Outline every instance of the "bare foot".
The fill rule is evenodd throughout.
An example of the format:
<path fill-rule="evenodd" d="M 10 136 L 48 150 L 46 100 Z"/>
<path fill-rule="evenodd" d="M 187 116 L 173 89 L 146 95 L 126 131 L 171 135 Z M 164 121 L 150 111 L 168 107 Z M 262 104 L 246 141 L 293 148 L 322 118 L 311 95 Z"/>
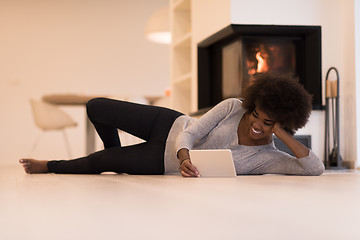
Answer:
<path fill-rule="evenodd" d="M 23 165 L 25 172 L 29 174 L 40 173 L 48 173 L 47 162 L 49 162 L 44 160 L 26 159 L 20 159 L 19 162 Z"/>

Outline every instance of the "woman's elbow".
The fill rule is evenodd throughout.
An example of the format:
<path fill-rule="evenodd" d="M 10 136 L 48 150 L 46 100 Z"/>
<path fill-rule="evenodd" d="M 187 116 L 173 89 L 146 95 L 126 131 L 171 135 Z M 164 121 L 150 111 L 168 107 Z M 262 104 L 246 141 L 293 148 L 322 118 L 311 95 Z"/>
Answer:
<path fill-rule="evenodd" d="M 311 169 L 306 170 L 304 175 L 311 176 L 318 176 L 322 175 L 325 171 L 325 169 L 324 164 L 320 163 L 318 167 L 315 167 Z"/>

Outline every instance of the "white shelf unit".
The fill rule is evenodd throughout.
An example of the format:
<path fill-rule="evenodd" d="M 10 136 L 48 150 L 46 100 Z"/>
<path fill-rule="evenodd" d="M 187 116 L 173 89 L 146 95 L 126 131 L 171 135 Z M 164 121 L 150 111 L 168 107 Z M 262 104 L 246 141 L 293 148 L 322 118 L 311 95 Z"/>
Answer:
<path fill-rule="evenodd" d="M 171 29 L 172 33 L 171 56 L 171 102 L 172 108 L 187 114 L 190 113 L 191 109 L 192 66 L 191 57 L 192 59 L 191 45 L 192 41 L 191 24 L 191 0 L 173 0 L 170 2 L 171 16 Z"/>

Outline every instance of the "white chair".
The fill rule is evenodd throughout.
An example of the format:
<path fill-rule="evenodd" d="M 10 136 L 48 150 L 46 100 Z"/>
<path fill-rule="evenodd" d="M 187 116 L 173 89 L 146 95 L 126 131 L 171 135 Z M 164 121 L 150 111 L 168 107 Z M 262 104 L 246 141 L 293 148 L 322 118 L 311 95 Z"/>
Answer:
<path fill-rule="evenodd" d="M 41 130 L 46 131 L 53 131 L 55 130 L 62 131 L 64 138 L 69 158 L 71 158 L 71 152 L 69 142 L 66 134 L 65 129 L 69 127 L 74 127 L 78 124 L 65 112 L 56 106 L 39 100 L 30 99 L 31 106 L 33 114 L 33 118 L 36 126 L 40 128 Z M 34 151 L 40 139 L 41 135 L 40 135 L 32 147 L 31 152 Z"/>

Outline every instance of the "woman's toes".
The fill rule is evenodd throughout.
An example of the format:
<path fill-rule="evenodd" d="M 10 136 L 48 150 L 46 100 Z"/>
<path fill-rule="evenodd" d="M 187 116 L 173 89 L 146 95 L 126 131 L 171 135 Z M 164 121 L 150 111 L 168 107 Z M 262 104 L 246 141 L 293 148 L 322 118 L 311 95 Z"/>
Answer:
<path fill-rule="evenodd" d="M 20 159 L 19 162 L 24 165 L 25 164 L 30 164 L 31 160 L 32 159 Z"/>
<path fill-rule="evenodd" d="M 47 161 L 41 161 L 33 159 L 20 159 L 19 161 L 22 165 L 26 173 L 31 173 L 29 174 L 36 173 L 48 173 L 47 165 Z"/>

